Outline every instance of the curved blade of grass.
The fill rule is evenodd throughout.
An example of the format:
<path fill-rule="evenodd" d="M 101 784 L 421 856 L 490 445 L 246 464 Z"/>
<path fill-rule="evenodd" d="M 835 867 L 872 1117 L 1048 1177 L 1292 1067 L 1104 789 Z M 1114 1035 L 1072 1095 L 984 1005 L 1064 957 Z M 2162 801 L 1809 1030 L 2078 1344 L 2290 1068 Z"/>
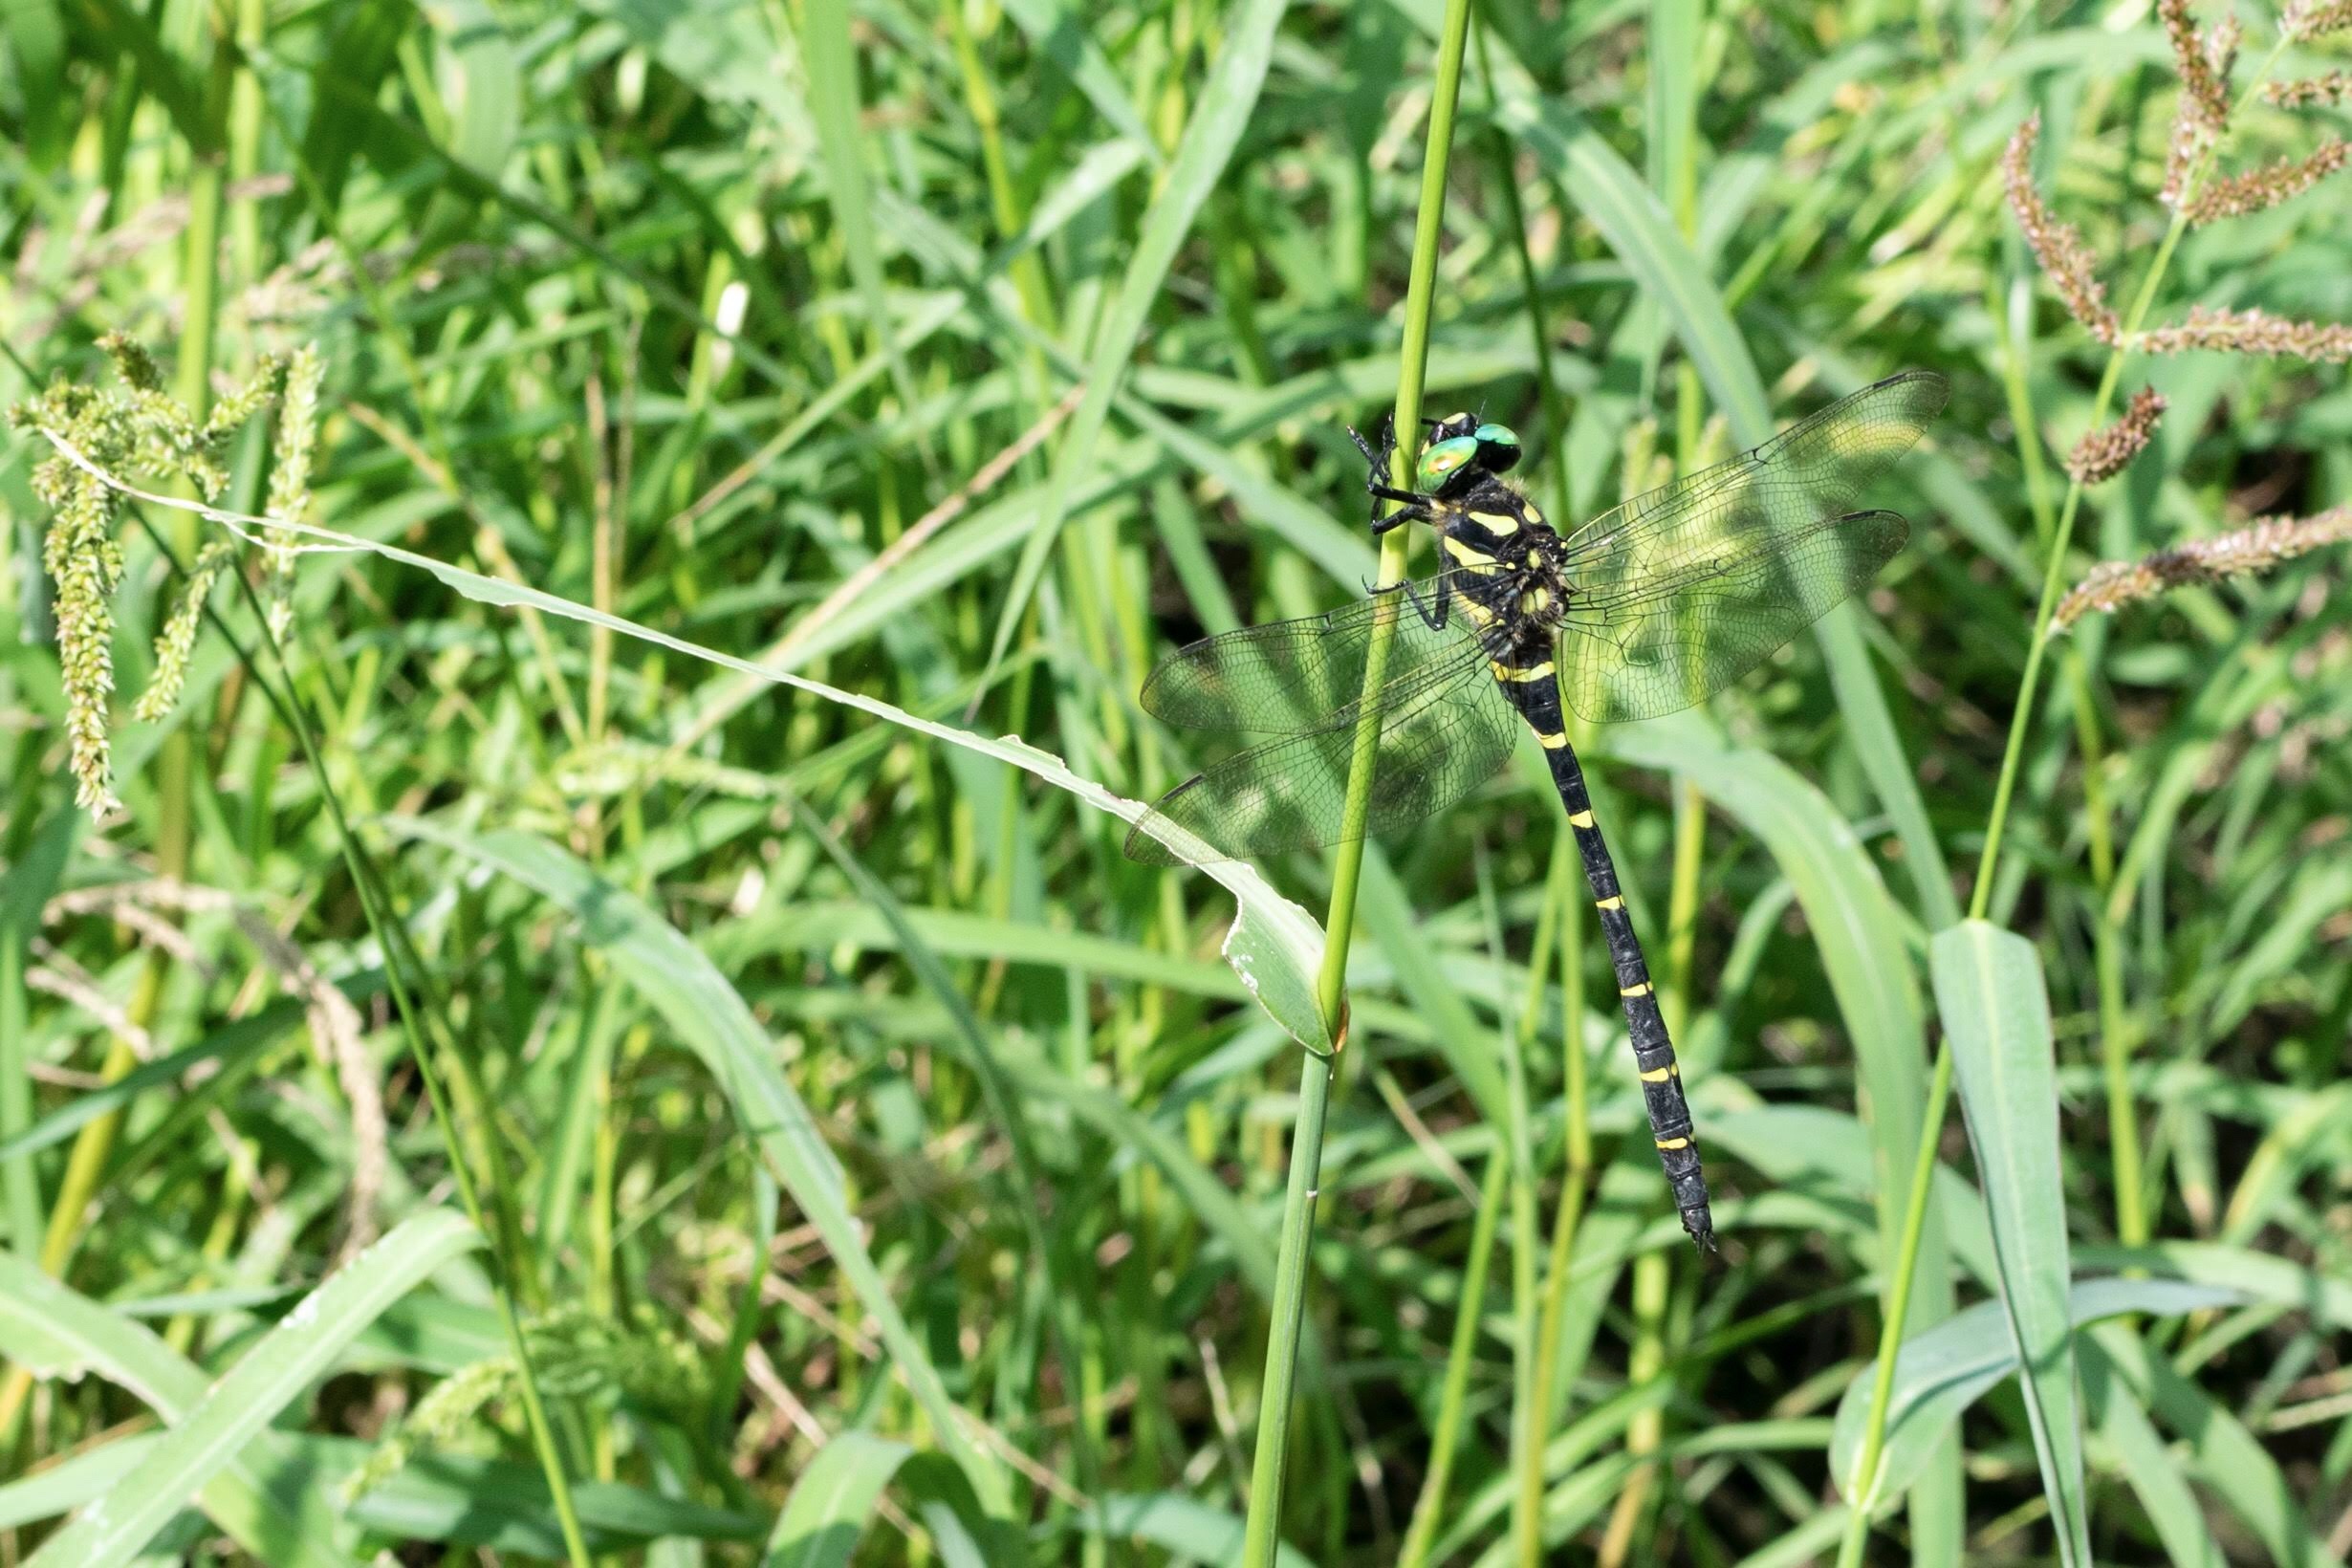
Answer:
<path fill-rule="evenodd" d="M 584 863 L 561 849 L 527 834 L 505 832 L 477 837 L 414 818 L 390 820 L 397 831 L 436 843 L 502 872 L 561 905 L 580 923 L 582 938 L 603 949 L 615 969 L 705 1061 L 773 1173 L 818 1231 L 864 1310 L 872 1315 L 907 1387 L 929 1417 L 942 1446 L 975 1481 L 975 1490 L 998 1512 L 1009 1495 L 998 1469 L 968 1442 L 960 1414 L 920 1341 L 905 1321 L 864 1243 L 846 1200 L 846 1180 L 808 1108 L 778 1067 L 773 1043 L 737 992 L 696 947 L 642 900 L 599 879 Z"/>
<path fill-rule="evenodd" d="M 1066 517 L 1071 490 L 1089 468 L 1111 403 L 1179 248 L 1222 176 L 1257 102 L 1287 0 L 1247 0 L 1224 24 L 1225 44 L 1197 99 L 1153 206 L 1143 220 L 1116 299 L 1097 334 L 1083 398 L 1057 447 L 1045 507 L 1021 555 L 1000 611 L 981 686 L 989 686 L 1010 645 Z"/>
<path fill-rule="evenodd" d="M 1929 944 L 1931 972 L 1992 1226 L 2003 1312 L 2027 1375 L 2019 1382 L 2063 1561 L 2088 1566 L 2090 1559 L 2079 1400 L 2068 1299 L 2071 1275 L 2059 1150 L 2054 1046 L 2044 979 L 2034 945 L 1985 921 L 1970 920 L 1938 934 Z"/>
<path fill-rule="evenodd" d="M 117 1110 L 152 1087 L 175 1082 L 197 1063 L 211 1062 L 226 1070 L 264 1049 L 304 1019 L 301 1003 L 283 997 L 246 1017 L 235 1019 L 184 1049 L 144 1063 L 122 1077 L 85 1092 L 0 1144 L 0 1161 L 14 1160 L 62 1141 L 95 1119 Z"/>
<path fill-rule="evenodd" d="M 1917 1478 L 1939 1442 L 1971 1405 L 2018 1370 L 2019 1357 L 1998 1302 L 1984 1301 L 1964 1310 L 1933 1327 L 1906 1340 L 1898 1357 L 1893 1396 L 1873 1504 L 1877 1508 L 1900 1495 Z M 2167 1317 L 2240 1302 L 2245 1297 L 2223 1287 L 2182 1281 L 2102 1277 L 2076 1282 L 2064 1303 L 2071 1324 L 2082 1325 L 2127 1314 Z M 1829 1450 L 1830 1475 L 1841 1479 L 1851 1475 L 1860 1451 L 1876 1369 L 1866 1364 L 1852 1378 L 1840 1403 Z"/>
<path fill-rule="evenodd" d="M 70 1379 L 93 1372 L 133 1392 L 166 1423 L 178 1423 L 206 1396 L 205 1375 L 143 1325 L 85 1297 L 11 1252 L 0 1252 L 0 1355 L 42 1377 Z M 260 1559 L 310 1568 L 348 1568 L 354 1560 L 331 1545 L 333 1518 L 320 1494 L 307 1485 L 301 1466 L 289 1462 L 290 1438 L 271 1432 L 247 1448 L 195 1494 L 209 1518 Z M 34 1507 L 42 1498 L 17 1495 L 13 1486 L 8 1492 L 19 1507 Z M 158 1443 L 163 1438 L 143 1436 L 126 1442 Z M 76 1506 L 87 1498 L 76 1494 L 64 1506 Z M 49 1479 L 54 1471 L 21 1484 Z M 124 1459 L 123 1471 L 137 1467 Z"/>
<path fill-rule="evenodd" d="M 467 598 L 506 608 L 530 607 L 547 615 L 597 626 L 719 666 L 849 707 L 906 729 L 1013 765 L 1131 824 L 1145 818 L 1148 809 L 1075 773 L 1060 758 L 1012 737 L 989 737 L 920 717 L 879 700 L 762 665 L 539 590 L 489 577 L 404 549 L 310 524 L 283 522 L 195 504 L 131 486 L 91 465 L 84 455 L 52 434 L 51 440 L 69 460 L 128 496 L 160 506 L 197 512 L 240 532 L 271 528 L 338 549 L 366 552 L 426 571 Z M 1227 860 L 1205 865 L 1201 870 L 1235 894 L 1239 911 L 1222 950 L 1244 983 L 1275 1022 L 1311 1050 L 1328 1051 L 1331 1045 L 1315 1000 L 1315 980 L 1322 962 L 1324 934 L 1307 910 L 1278 894 L 1248 862 Z"/>
<path fill-rule="evenodd" d="M 132 1561 L 190 1496 L 234 1462 L 241 1450 L 332 1365 L 350 1341 L 389 1304 L 440 1266 L 480 1243 L 480 1235 L 467 1220 L 451 1211 L 435 1209 L 410 1218 L 351 1261 L 280 1320 L 207 1390 L 108 1497 L 87 1508 L 28 1560 L 37 1568 L 112 1568 Z"/>
<path fill-rule="evenodd" d="M 2240 1419 L 2120 1324 L 2105 1324 L 2090 1331 L 2123 1383 L 2181 1443 L 2184 1462 L 2248 1528 L 2264 1548 L 2264 1560 L 2302 1568 L 2343 1568 L 2343 1560 L 2307 1516 L 2308 1489 L 2290 1479 L 2261 1442 Z"/>
<path fill-rule="evenodd" d="M 761 1560 L 762 1568 L 845 1568 L 864 1532 L 882 1492 L 914 1450 L 910 1446 L 865 1431 L 845 1431 L 835 1436 L 810 1460 L 795 1482 L 769 1539 Z"/>
<path fill-rule="evenodd" d="M 2171 1563 L 2181 1568 L 2225 1568 L 2226 1560 L 2206 1521 L 2201 1501 L 2149 1416 L 2121 1379 L 2102 1345 L 2100 1333 L 2080 1337 L 2077 1347 L 2088 1414 L 2140 1501 Z"/>
<path fill-rule="evenodd" d="M 439 1452 L 415 1456 L 400 1471 L 374 1487 L 348 1508 L 352 1521 L 382 1535 L 545 1557 L 561 1557 L 564 1540 L 542 1472 L 532 1467 L 469 1455 Z M 648 1542 L 667 1537 L 692 1540 L 754 1541 L 762 1534 L 763 1518 L 656 1494 L 632 1485 L 590 1480 L 571 1483 L 581 1530 L 592 1546 L 606 1552 L 642 1551 Z M 323 1450 L 318 1468 L 325 1474 L 348 1473 L 364 1461 L 370 1446 L 310 1437 L 300 1443 L 305 1449 Z"/>

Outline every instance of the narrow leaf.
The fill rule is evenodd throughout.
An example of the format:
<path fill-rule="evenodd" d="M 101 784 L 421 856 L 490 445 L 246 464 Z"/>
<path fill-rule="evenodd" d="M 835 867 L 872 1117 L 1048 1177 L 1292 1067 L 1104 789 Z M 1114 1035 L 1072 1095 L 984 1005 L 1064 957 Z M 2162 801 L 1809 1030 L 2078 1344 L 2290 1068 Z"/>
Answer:
<path fill-rule="evenodd" d="M 2028 941 L 1983 921 L 1967 921 L 1937 935 L 1930 944 L 1931 973 L 1990 1217 L 2005 1318 L 2026 1376 L 2020 1383 L 2062 1560 L 2088 1568 L 2090 1559 L 2080 1409 L 2068 1300 L 2071 1273 L 2058 1142 L 2058 1105 L 2051 1022 L 2039 956 Z"/>

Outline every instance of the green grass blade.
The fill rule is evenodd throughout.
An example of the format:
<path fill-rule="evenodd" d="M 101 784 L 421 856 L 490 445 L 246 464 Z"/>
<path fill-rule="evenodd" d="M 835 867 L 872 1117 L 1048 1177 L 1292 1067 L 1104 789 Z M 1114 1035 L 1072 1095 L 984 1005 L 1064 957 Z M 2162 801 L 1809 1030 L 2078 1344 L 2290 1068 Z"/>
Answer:
<path fill-rule="evenodd" d="M 1095 448 L 1120 383 L 1179 249 L 1224 173 L 1256 106 L 1287 0 L 1248 0 L 1224 25 L 1225 44 L 1200 93 L 1154 203 L 1142 223 L 1119 290 L 1097 334 L 1088 368 L 1086 392 L 1058 446 L 1045 507 L 1025 545 L 998 616 L 982 684 L 985 688 L 1003 660 L 1061 530 L 1075 485 L 1093 468 Z"/>
<path fill-rule="evenodd" d="M 2019 1355 L 1998 1302 L 1981 1302 L 1906 1340 L 1900 1353 L 1873 1506 L 1881 1509 L 1913 1484 L 1939 1444 L 1968 1407 L 2019 1369 Z M 2102 1277 L 2077 1282 L 2063 1306 L 2071 1324 L 2083 1325 L 2128 1314 L 2168 1317 L 2232 1304 L 2243 1297 L 2219 1286 L 2178 1281 Z M 1861 1448 L 1875 1371 L 1866 1364 L 1849 1383 L 1839 1405 L 1829 1450 L 1830 1472 L 1835 1478 L 1851 1475 Z"/>
<path fill-rule="evenodd" d="M 441 1266 L 481 1242 L 470 1223 L 449 1210 L 432 1210 L 409 1219 L 351 1261 L 280 1320 L 202 1396 L 115 1492 L 54 1535 L 28 1562 L 42 1568 L 112 1568 L 134 1560 L 186 1499 L 235 1460 L 240 1450 L 333 1365 L 343 1349 L 389 1304 Z"/>
<path fill-rule="evenodd" d="M 762 1559 L 762 1568 L 846 1568 L 883 1491 L 914 1450 L 905 1444 L 855 1429 L 836 1435 L 805 1465 L 769 1538 Z"/>
<path fill-rule="evenodd" d="M 861 296 L 871 334 L 884 348 L 903 406 L 913 408 L 917 403 L 913 380 L 887 311 L 883 274 L 864 157 L 865 140 L 860 131 L 859 61 L 851 41 L 848 0 L 810 0 L 805 11 L 805 71 L 833 212 L 853 281 Z"/>
<path fill-rule="evenodd" d="M 33 835 L 25 852 L 0 877 L 0 1215 L 15 1251 L 26 1257 L 38 1256 L 45 1228 L 36 1175 L 33 1165 L 33 1104 L 27 1052 L 29 1009 L 25 982 L 29 943 L 38 934 L 39 913 L 53 893 L 79 836 L 84 814 L 61 807 Z"/>
<path fill-rule="evenodd" d="M 2041 964 L 2032 943 L 1982 921 L 1969 921 L 1937 935 L 1930 943 L 1930 969 L 1993 1230 L 2004 1312 L 2026 1373 L 2020 1383 L 2063 1561 L 2088 1568 L 2090 1558 L 2079 1399 L 2068 1302 L 2070 1276 L 2053 1038 Z"/>
<path fill-rule="evenodd" d="M 2224 1568 L 2226 1559 L 2212 1535 L 2188 1476 L 2134 1394 L 2123 1385 L 2096 1332 L 2080 1338 L 2077 1346 L 2088 1416 L 2147 1515 L 2150 1523 L 2175 1568 Z"/>
<path fill-rule="evenodd" d="M 1158 145 L 1130 101 L 1097 42 L 1085 30 L 1082 16 L 1058 0 L 1003 0 L 1003 10 L 1029 38 L 1033 47 L 1071 80 L 1104 120 L 1156 166 L 1162 163 Z"/>
<path fill-rule="evenodd" d="M 905 1320 L 860 1236 L 845 1197 L 845 1179 L 811 1112 L 780 1070 L 773 1041 L 735 991 L 697 947 L 640 899 L 600 880 L 580 860 L 546 841 L 517 832 L 476 836 L 411 819 L 394 823 L 401 832 L 442 845 L 510 876 L 557 904 L 581 923 L 583 938 L 605 951 L 618 974 L 631 984 L 708 1066 L 775 1176 L 818 1230 L 864 1309 L 873 1316 L 902 1377 L 932 1421 L 942 1447 L 972 1476 L 979 1494 L 999 1510 L 1009 1496 L 1002 1474 L 966 1438 L 964 1425 L 928 1356 Z"/>
<path fill-rule="evenodd" d="M 0 1252 L 0 1356 L 40 1377 L 72 1379 L 92 1372 L 133 1392 L 166 1423 L 179 1424 L 206 1397 L 206 1377 L 145 1326 L 78 1294 L 11 1252 Z M 202 1485 L 196 1495 L 208 1517 L 260 1559 L 309 1568 L 347 1568 L 354 1560 L 332 1545 L 332 1517 L 321 1496 L 307 1485 L 299 1465 L 288 1464 L 289 1440 L 272 1432 L 251 1444 Z M 11 1506 L 29 1508 L 48 1501 L 37 1493 L 21 1497 L 11 1488 Z M 72 1495 L 64 1506 L 76 1506 L 87 1498 Z M 112 1492 L 111 1484 L 90 1497 Z"/>
<path fill-rule="evenodd" d="M 2180 1443 L 2183 1465 L 2255 1536 L 2268 1562 L 2300 1568 L 2343 1568 L 2343 1559 L 2308 1515 L 2308 1489 L 2291 1478 L 2239 1417 L 2120 1325 L 2102 1325 L 2092 1332 L 2123 1384 Z"/>

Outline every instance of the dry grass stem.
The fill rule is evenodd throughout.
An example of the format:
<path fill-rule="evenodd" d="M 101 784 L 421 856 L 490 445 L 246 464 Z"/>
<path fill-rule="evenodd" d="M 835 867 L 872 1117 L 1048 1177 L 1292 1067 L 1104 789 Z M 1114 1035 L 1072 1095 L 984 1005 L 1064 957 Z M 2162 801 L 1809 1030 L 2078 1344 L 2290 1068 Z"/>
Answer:
<path fill-rule="evenodd" d="M 2201 225 L 2267 209 L 2306 191 L 2330 175 L 2343 168 L 2352 154 L 2352 145 L 2340 139 L 2325 143 L 2305 158 L 2282 160 L 2249 173 L 2215 180 L 2196 194 L 2187 208 L 2189 222 Z"/>
<path fill-rule="evenodd" d="M 2166 398 L 2145 387 L 2134 396 L 2126 411 L 2111 424 L 2081 438 L 2067 456 L 2067 472 L 2083 486 L 2096 485 L 2118 474 L 2148 445 L 2167 405 Z"/>
<path fill-rule="evenodd" d="M 2265 83 L 2263 93 L 2267 101 L 2279 107 L 2293 109 L 2352 102 L 2352 72 L 2333 70 L 2316 76 L 2290 80 L 2276 80 Z"/>
<path fill-rule="evenodd" d="M 2014 135 L 2002 159 L 2002 175 L 2012 209 L 2036 257 L 2076 320 L 2101 341 L 2112 345 L 2120 341 L 2121 328 L 2115 314 L 2106 304 L 2104 287 L 2097 276 L 2096 260 L 2078 229 L 2051 210 L 2031 179 L 2030 162 L 2040 132 L 2039 115 L 2030 115 Z"/>
<path fill-rule="evenodd" d="M 362 1017 L 348 997 L 310 961 L 304 950 L 254 911 L 240 907 L 234 916 L 239 929 L 277 972 L 286 990 L 302 1002 L 310 1034 L 323 1064 L 335 1074 L 350 1111 L 353 1139 L 351 1179 L 347 1189 L 345 1230 L 337 1251 L 338 1261 L 348 1261 L 374 1241 L 381 1232 L 379 1206 L 389 1165 L 387 1121 L 377 1067 L 365 1045 Z"/>
<path fill-rule="evenodd" d="M 2153 598 L 2172 587 L 2191 583 L 2212 583 L 2232 577 L 2260 572 L 2321 547 L 2352 539 L 2352 503 L 2346 503 L 2306 518 L 2266 517 L 2232 533 L 2160 550 L 2132 562 L 2104 562 L 2094 568 L 2059 604 L 2055 619 L 2061 628 L 2092 611 L 2111 612 L 2126 604 Z"/>
<path fill-rule="evenodd" d="M 2219 310 L 2192 306 L 2186 318 L 2176 325 L 2152 329 L 2140 335 L 2135 346 L 2145 353 L 2167 354 L 2205 350 L 2298 358 L 2317 362 L 2342 363 L 2352 359 L 2352 325 L 2283 318 L 2254 308 L 2243 311 Z"/>

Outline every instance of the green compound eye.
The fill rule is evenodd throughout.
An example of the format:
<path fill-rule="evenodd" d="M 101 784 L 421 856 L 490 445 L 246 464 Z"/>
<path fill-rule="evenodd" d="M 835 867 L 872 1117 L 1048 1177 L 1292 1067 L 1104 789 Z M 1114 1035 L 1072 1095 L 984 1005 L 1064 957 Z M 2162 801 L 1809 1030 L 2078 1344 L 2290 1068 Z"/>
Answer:
<path fill-rule="evenodd" d="M 1503 473 L 1515 467 L 1523 452 L 1515 433 L 1508 427 L 1497 424 L 1481 424 L 1471 437 L 1479 446 L 1479 462 L 1489 472 Z"/>
<path fill-rule="evenodd" d="M 1479 444 L 1475 436 L 1458 436 L 1434 443 L 1423 452 L 1419 468 L 1419 481 L 1422 489 L 1433 490 L 1471 461 L 1479 453 Z"/>

